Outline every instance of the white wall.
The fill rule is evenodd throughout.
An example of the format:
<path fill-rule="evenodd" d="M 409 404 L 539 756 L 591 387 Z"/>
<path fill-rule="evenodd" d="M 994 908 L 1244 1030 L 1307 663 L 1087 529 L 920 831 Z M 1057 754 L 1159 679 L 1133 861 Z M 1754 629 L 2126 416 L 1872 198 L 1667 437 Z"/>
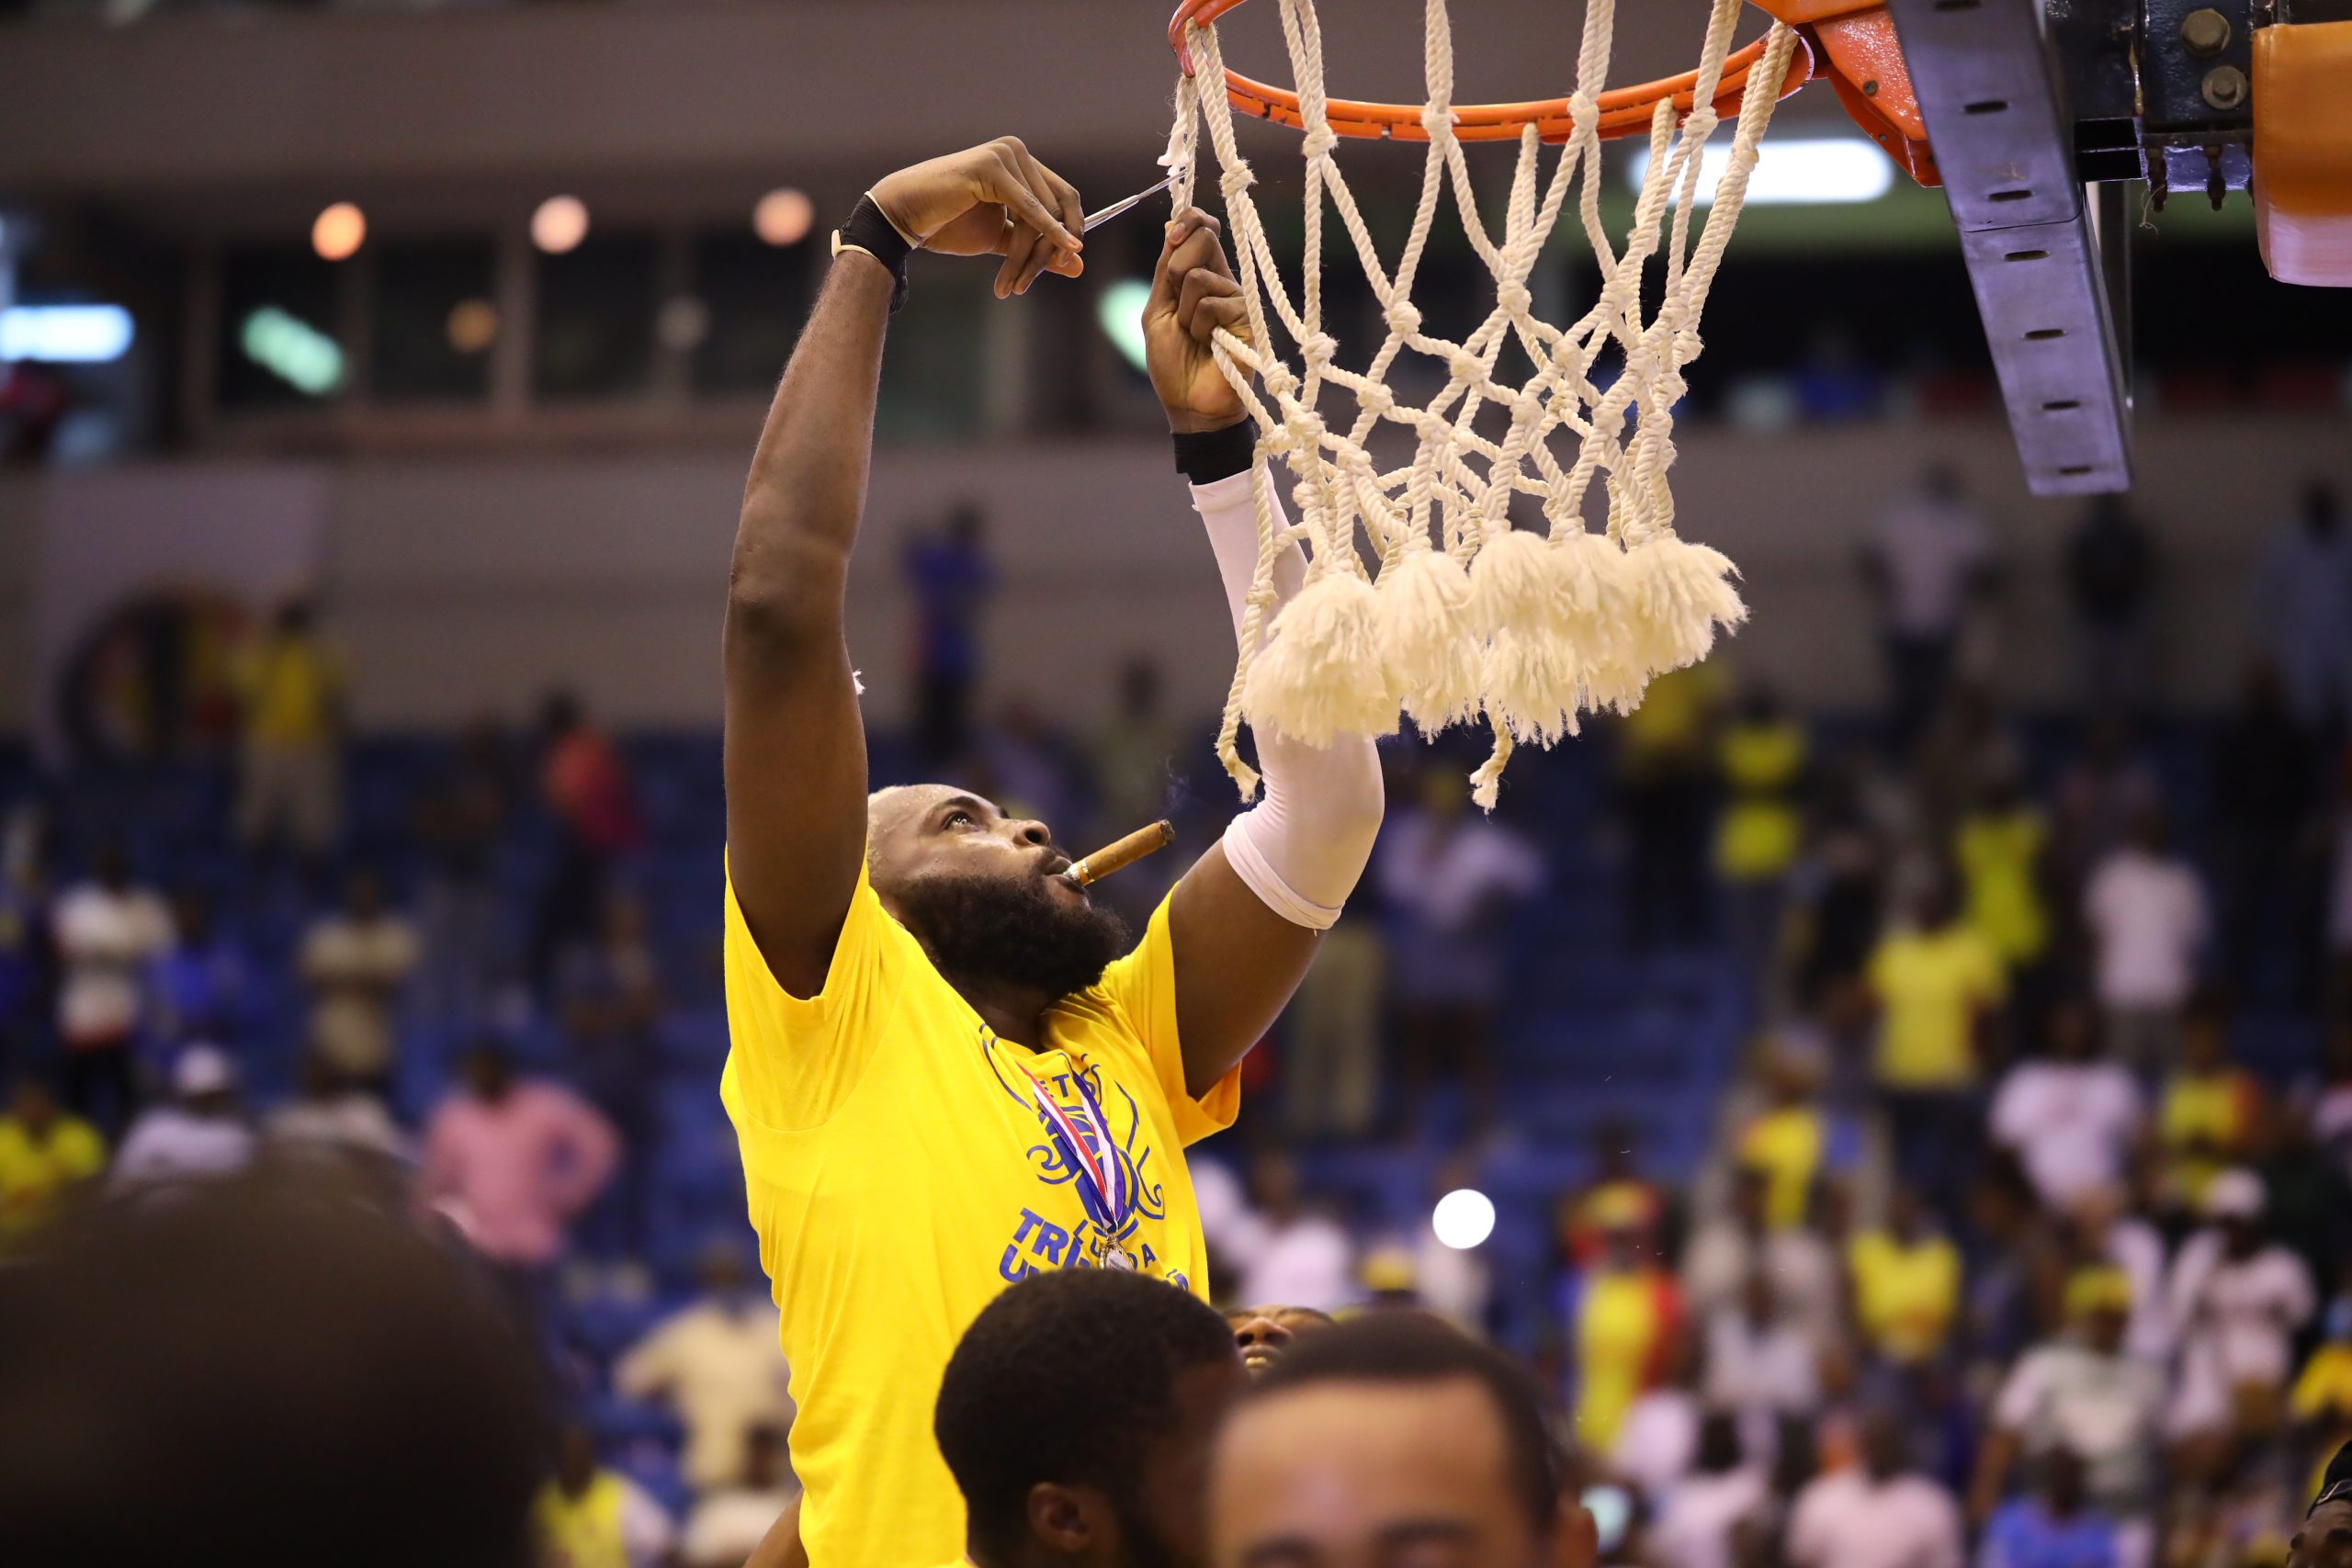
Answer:
<path fill-rule="evenodd" d="M 649 455 L 522 454 L 487 458 L 351 458 L 331 471 L 325 577 L 336 626 L 355 655 L 360 721 L 391 728 L 450 724 L 487 709 L 518 716 L 549 682 L 570 681 L 622 722 L 704 724 L 718 718 L 717 625 L 746 452 Z M 987 628 L 990 700 L 1019 692 L 1076 717 L 1100 711 L 1120 654 L 1150 651 L 1166 661 L 1177 694 L 1205 709 L 1223 695 L 1231 644 L 1212 568 L 1161 444 L 1127 443 L 881 453 L 876 462 L 865 552 L 853 584 L 852 638 L 878 718 L 899 712 L 908 631 L 893 564 L 901 525 L 972 495 L 987 505 L 1004 584 Z M 1727 550 L 1743 567 L 1754 618 L 1730 654 L 1811 702 L 1845 705 L 1872 700 L 1878 670 L 1867 604 L 1850 566 L 1874 505 L 1934 454 L 1958 458 L 1994 513 L 2017 564 L 1999 668 L 2007 689 L 2026 702 L 2063 696 L 2072 671 L 2054 561 L 2073 510 L 2021 496 L 2004 426 L 1985 423 L 1927 430 L 1899 425 L 1768 438 L 1703 431 L 1683 438 L 1674 478 L 1685 531 Z M 2198 704 L 2223 700 L 2245 657 L 2247 562 L 2305 476 L 2324 467 L 2352 494 L 2352 446 L 2339 420 L 2146 418 L 2141 422 L 2139 498 L 2165 550 L 2165 691 Z M 28 702 L 28 579 L 40 485 L 84 482 L 68 475 L 0 481 L 0 724 L 20 728 Z"/>

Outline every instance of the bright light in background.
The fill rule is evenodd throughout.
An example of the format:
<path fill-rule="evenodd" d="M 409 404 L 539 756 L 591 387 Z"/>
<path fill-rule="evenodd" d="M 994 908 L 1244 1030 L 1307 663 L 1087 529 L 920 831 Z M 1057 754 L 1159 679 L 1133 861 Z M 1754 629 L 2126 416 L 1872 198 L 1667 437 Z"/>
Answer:
<path fill-rule="evenodd" d="M 495 340 L 498 329 L 498 314 L 494 306 L 487 299 L 472 298 L 458 301 L 451 309 L 444 324 L 449 344 L 458 353 L 471 355 L 486 351 Z"/>
<path fill-rule="evenodd" d="M 299 389 L 312 396 L 323 396 L 334 389 L 343 374 L 343 355 L 334 340 L 281 309 L 266 305 L 251 312 L 242 323 L 238 344 L 246 356 Z"/>
<path fill-rule="evenodd" d="M 1108 284 L 1098 298 L 1097 310 L 1098 323 L 1124 357 L 1135 368 L 1140 372 L 1146 368 L 1146 342 L 1140 316 L 1150 293 L 1150 284 L 1145 280 L 1123 279 Z"/>
<path fill-rule="evenodd" d="M 778 187 L 763 196 L 753 209 L 752 227 L 759 239 L 773 246 L 786 247 L 797 243 L 808 233 L 814 220 L 813 200 L 803 191 L 791 187 Z"/>
<path fill-rule="evenodd" d="M 674 352 L 689 352 L 700 344 L 708 334 L 712 314 L 705 302 L 694 296 L 677 296 L 664 302 L 656 315 L 656 332 L 659 342 Z"/>
<path fill-rule="evenodd" d="M 322 210 L 314 220 L 311 231 L 311 243 L 317 254 L 327 261 L 339 262 L 354 254 L 365 241 L 367 227 L 364 213 L 356 204 L 346 201 L 334 203 Z"/>
<path fill-rule="evenodd" d="M 1747 205 L 1858 203 L 1877 199 L 1892 187 L 1894 176 L 1894 163 L 1872 143 L 1850 138 L 1790 139 L 1762 142 L 1758 161 L 1750 175 L 1746 199 Z M 1695 201 L 1702 206 L 1712 204 L 1716 187 L 1728 167 L 1730 146 L 1711 143 L 1702 153 Z M 1628 165 L 1627 183 L 1638 192 L 1647 170 L 1649 154 L 1645 147 L 1636 152 Z"/>
<path fill-rule="evenodd" d="M 541 251 L 552 254 L 562 254 L 574 249 L 585 239 L 589 227 L 589 213 L 583 202 L 571 196 L 556 196 L 544 200 L 534 212 L 530 224 L 532 241 Z"/>
<path fill-rule="evenodd" d="M 48 363 L 103 363 L 119 359 L 127 353 L 135 336 L 132 317 L 125 308 L 110 304 L 13 306 L 0 310 L 0 361 L 37 361 Z"/>
<path fill-rule="evenodd" d="M 1431 1220 L 1432 1229 L 1439 1242 L 1455 1250 L 1467 1250 L 1481 1245 L 1492 1233 L 1496 1221 L 1496 1209 L 1489 1197 L 1473 1189 L 1459 1189 L 1446 1193 L 1436 1204 Z"/>

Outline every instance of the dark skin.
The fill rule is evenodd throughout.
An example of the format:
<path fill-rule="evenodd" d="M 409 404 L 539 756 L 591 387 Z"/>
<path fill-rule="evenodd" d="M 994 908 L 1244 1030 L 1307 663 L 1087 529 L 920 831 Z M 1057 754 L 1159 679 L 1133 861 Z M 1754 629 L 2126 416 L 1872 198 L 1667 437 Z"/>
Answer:
<path fill-rule="evenodd" d="M 1265 1305 L 1239 1308 L 1226 1314 L 1246 1371 L 1253 1377 L 1261 1374 L 1285 1352 L 1296 1337 L 1331 1326 L 1333 1321 L 1327 1314 L 1312 1308 L 1283 1305 Z"/>
<path fill-rule="evenodd" d="M 884 793 L 868 805 L 865 741 L 844 636 L 844 593 L 864 507 L 891 273 L 870 256 L 846 249 L 835 260 L 770 412 L 751 468 L 732 563 L 724 636 L 726 773 L 730 875 L 750 931 L 778 984 L 800 998 L 820 992 L 864 858 L 883 907 L 907 924 L 906 894 L 924 877 L 950 874 L 1027 879 L 1066 859 L 1046 824 L 1009 817 L 989 801 L 941 784 Z M 1232 871 L 1220 846 L 1211 848 L 1177 885 L 1170 906 L 1177 1012 L 1188 1091 L 1204 1094 L 1262 1036 L 1305 975 L 1317 935 L 1277 917 Z M 1078 273 L 1083 210 L 1076 191 L 1010 137 L 890 175 L 870 193 L 900 232 L 937 253 L 1001 255 L 998 296 L 1023 294 L 1044 272 Z M 1145 324 L 1152 379 L 1175 430 L 1214 429 L 1241 417 L 1239 401 L 1215 367 L 1206 344 L 1216 327 L 1238 328 L 1244 311 L 1212 219 L 1190 211 L 1167 229 Z M 950 980 L 999 1038 L 1036 1048 L 1046 1042 L 1046 1011 L 1057 998 L 1033 987 L 959 975 Z"/>
<path fill-rule="evenodd" d="M 2287 1568 L 2352 1568 L 2352 1500 L 2335 1500 L 2312 1511 L 2290 1543 Z"/>

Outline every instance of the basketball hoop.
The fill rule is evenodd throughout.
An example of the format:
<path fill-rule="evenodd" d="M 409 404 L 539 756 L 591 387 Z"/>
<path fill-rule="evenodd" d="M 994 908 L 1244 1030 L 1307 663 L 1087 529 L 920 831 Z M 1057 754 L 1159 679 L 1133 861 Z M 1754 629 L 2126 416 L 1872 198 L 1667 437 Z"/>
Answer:
<path fill-rule="evenodd" d="M 1298 521 L 1278 530 L 1265 461 L 1254 470 L 1261 550 L 1217 750 L 1246 799 L 1258 783 L 1236 746 L 1241 721 L 1313 744 L 1395 732 L 1402 711 L 1426 734 L 1485 714 L 1495 749 L 1473 777 L 1475 798 L 1490 808 L 1513 744 L 1577 734 L 1580 711 L 1633 709 L 1651 676 L 1697 661 L 1744 614 L 1725 557 L 1676 536 L 1670 488 L 1672 409 L 1686 389 L 1679 370 L 1700 352 L 1699 313 L 1741 207 L 1758 142 L 1778 98 L 1811 75 L 1811 54 L 1785 22 L 1736 54 L 1730 46 L 1741 0 L 1712 0 L 1699 67 L 1681 76 L 1604 94 L 1615 0 L 1587 0 L 1575 93 L 1564 100 L 1455 107 L 1446 0 L 1426 0 L 1426 103 L 1417 107 L 1330 100 L 1323 88 L 1319 25 L 1311 0 L 1278 0 L 1296 91 L 1279 90 L 1226 69 L 1213 21 L 1241 0 L 1184 0 L 1169 30 L 1182 66 L 1167 158 L 1177 209 L 1192 204 L 1202 125 L 1215 152 L 1250 333 L 1216 333 L 1212 352 L 1258 427 L 1260 458 L 1280 457 L 1295 478 Z M 1305 227 L 1299 298 L 1283 289 L 1234 136 L 1235 109 L 1305 129 Z M 1462 343 L 1427 335 L 1410 297 L 1442 192 L 1450 182 L 1470 245 L 1495 279 L 1495 308 Z M 1331 152 L 1342 136 L 1425 141 L 1430 149 L 1412 225 L 1393 272 L 1386 267 Z M 1323 206 L 1327 194 L 1364 268 L 1388 330 L 1364 371 L 1340 367 L 1321 321 Z M 1602 278 L 1599 299 L 1566 329 L 1534 317 L 1527 279 L 1572 190 Z M 1652 153 L 1622 252 L 1600 221 L 1600 140 L 1645 130 Z M 1499 242 L 1476 213 L 1462 142 L 1510 138 L 1520 147 Z M 1385 378 L 1408 348 L 1445 367 L 1445 388 L 1420 408 L 1401 401 Z M 1702 146 L 1726 113 L 1736 118 L 1731 156 L 1694 237 Z M 1305 585 L 1259 636 L 1274 599 L 1272 565 L 1293 540 L 1311 556 Z M 1383 419 L 1415 429 L 1415 460 L 1384 473 L 1363 445 Z M 1548 533 L 1512 529 L 1507 508 L 1516 493 L 1540 496 Z M 1536 370 L 1517 387 L 1494 378 L 1503 344 L 1517 341 Z M 1587 529 L 1581 503 L 1595 474 L 1606 474 L 1607 529 Z M 1356 400 L 1344 430 L 1326 422 L 1317 406 L 1332 387 Z M 1489 404 L 1509 412 L 1509 431 L 1498 441 L 1473 429 Z M 1661 259 L 1661 302 L 1644 317 L 1643 271 Z M 1595 384 L 1595 360 L 1614 346 L 1623 368 Z M 1276 323 L 1299 355 L 1295 372 L 1274 349 Z M 1538 153 L 1547 141 L 1564 149 L 1541 181 Z M 1375 581 L 1358 552 L 1357 530 L 1380 565 Z"/>

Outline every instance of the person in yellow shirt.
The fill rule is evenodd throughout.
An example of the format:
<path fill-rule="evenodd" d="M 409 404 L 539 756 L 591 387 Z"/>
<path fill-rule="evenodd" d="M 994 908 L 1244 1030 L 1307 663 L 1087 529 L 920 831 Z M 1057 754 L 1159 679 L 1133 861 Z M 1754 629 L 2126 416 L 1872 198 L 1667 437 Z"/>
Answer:
<path fill-rule="evenodd" d="M 1110 1568 L 1204 1568 L 1206 1559 L 1205 1483 L 1210 1448 L 1222 1416 L 1248 1381 L 1233 1334 L 1221 1315 L 1189 1294 L 1135 1274 L 1062 1270 L 1028 1279 L 991 1301 L 967 1329 L 944 1370 L 933 1421 L 939 1445 L 964 1499 L 969 1522 L 965 1553 L 949 1567 L 1014 1568 L 1039 1562 L 1084 1562 Z M 1006 1411 L 1019 1411 L 1021 1437 L 1008 1441 Z"/>
<path fill-rule="evenodd" d="M 965 1507 L 931 1429 L 941 1373 L 962 1333 L 998 1292 L 1038 1272 L 1080 1266 L 1134 1270 L 1207 1296 L 1204 1244 L 1183 1150 L 1236 1115 L 1239 1061 L 1278 1016 L 1365 864 L 1383 814 L 1379 759 L 1366 740 L 1314 748 L 1265 732 L 1255 736 L 1264 794 L 1176 884 L 1131 952 L 1124 924 L 1061 874 L 1072 863 L 1046 828 L 944 783 L 867 792 L 867 761 L 842 604 L 864 498 L 883 336 L 910 250 L 1002 254 L 999 292 L 1023 293 L 1044 271 L 1078 272 L 1078 194 L 1010 138 L 899 171 L 875 186 L 841 230 L 831 271 L 774 403 L 752 463 L 733 557 L 723 648 L 728 843 L 723 964 L 732 1047 L 721 1079 L 798 1411 L 790 1448 L 805 1488 L 797 1535 L 815 1568 L 899 1568 L 946 1560 L 967 1544 Z M 1238 633 L 1258 551 L 1250 429 L 1205 343 L 1246 318 L 1213 220 L 1190 209 L 1168 227 L 1144 321 L 1148 366 L 1219 565 Z M 1297 592 L 1306 563 L 1294 548 L 1274 562 L 1276 599 Z M 1023 1423 L 1018 1409 L 999 1412 L 1001 1441 Z"/>
<path fill-rule="evenodd" d="M 1769 1106 L 1742 1130 L 1738 1150 L 1739 1164 L 1764 1174 L 1767 1184 L 1767 1214 L 1773 1229 L 1792 1229 L 1804 1224 L 1816 1177 L 1822 1167 L 1826 1136 L 1824 1116 L 1814 1098 L 1817 1077 L 1810 1060 L 1781 1045 L 1772 1045 L 1764 1053 L 1760 1074 Z"/>
<path fill-rule="evenodd" d="M 1646 1246 L 1642 1214 L 1627 1203 L 1603 1214 L 1603 1255 L 1577 1279 L 1572 1319 L 1577 1348 L 1575 1428 L 1578 1443 L 1600 1452 L 1610 1451 L 1635 1399 L 1658 1380 L 1667 1364 L 1681 1314 L 1676 1282 Z"/>
<path fill-rule="evenodd" d="M 532 1505 L 531 1522 L 537 1547 L 537 1568 L 659 1568 L 666 1562 L 675 1532 L 674 1524 L 663 1508 L 627 1476 L 600 1465 L 593 1433 L 575 1422 L 559 1432 L 555 1471 Z"/>
<path fill-rule="evenodd" d="M 1906 1368 L 1931 1365 L 1943 1351 L 1960 1304 L 1962 1261 L 1955 1245 L 1934 1227 L 1917 1192 L 1898 1186 L 1889 1201 L 1885 1226 L 1857 1235 L 1849 1246 L 1848 1258 L 1856 1321 L 1869 1348 L 1887 1363 Z"/>
<path fill-rule="evenodd" d="M 54 1219 L 79 1188 L 103 1173 L 107 1156 L 104 1141 L 92 1124 L 64 1111 L 50 1086 L 36 1075 L 20 1077 L 13 1091 L 9 1113 L 0 1119 L 0 1254 L 21 1246 Z"/>
<path fill-rule="evenodd" d="M 1956 828 L 1952 853 L 1963 884 L 1966 921 L 1993 947 L 2012 977 L 2037 965 L 2048 952 L 2051 932 L 2046 895 L 2050 830 L 2046 818 L 2025 795 L 2017 768 L 2012 763 L 1996 772 Z"/>
<path fill-rule="evenodd" d="M 341 657 L 316 631 L 314 608 L 308 599 L 297 596 L 280 606 L 268 628 L 238 655 L 232 672 L 243 704 L 241 774 L 236 825 L 239 840 L 251 848 L 285 843 L 314 861 L 332 849 L 342 825 L 339 739 L 345 676 Z"/>
<path fill-rule="evenodd" d="M 2261 1121 L 2265 1093 L 2257 1077 L 2228 1058 L 2225 1021 L 2218 1007 L 2201 999 L 2192 1004 L 2182 1022 L 2182 1063 L 2165 1087 L 2158 1125 L 2171 1193 L 2183 1209 L 2195 1213 L 2213 1176 L 2247 1157 Z"/>
<path fill-rule="evenodd" d="M 1887 1116 L 1898 1171 L 1905 1179 L 1938 1203 L 1950 1203 L 1970 1156 L 1980 1118 L 1973 1104 L 1986 1038 L 2006 989 L 2001 959 L 1982 934 L 1959 918 L 1948 879 L 1939 875 L 1913 891 L 1900 918 L 1879 942 L 1869 962 L 1865 977 L 1880 1016 L 1872 1071 Z"/>
<path fill-rule="evenodd" d="M 1728 933 L 1744 975 L 1770 977 L 1780 948 L 1781 908 L 1788 877 L 1803 845 L 1802 794 L 1810 767 L 1810 743 L 1804 726 L 1782 707 L 1775 693 L 1760 683 L 1749 686 L 1715 741 L 1716 766 L 1724 798 L 1715 830 L 1714 870 L 1725 891 Z"/>

